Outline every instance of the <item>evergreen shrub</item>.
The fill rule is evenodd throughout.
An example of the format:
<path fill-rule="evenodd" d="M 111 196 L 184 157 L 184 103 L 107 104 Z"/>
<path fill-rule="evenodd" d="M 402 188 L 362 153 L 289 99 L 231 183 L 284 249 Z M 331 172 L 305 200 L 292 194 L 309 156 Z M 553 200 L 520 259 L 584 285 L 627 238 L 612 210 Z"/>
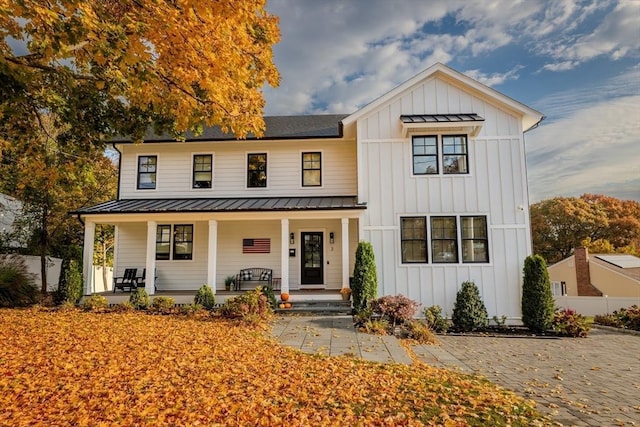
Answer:
<path fill-rule="evenodd" d="M 462 288 L 458 291 L 454 305 L 452 316 L 452 321 L 455 327 L 458 331 L 465 332 L 475 331 L 484 328 L 488 326 L 488 314 L 485 306 L 480 296 L 478 288 L 473 281 L 467 281 L 462 284 Z"/>
<path fill-rule="evenodd" d="M 203 284 L 198 290 L 195 296 L 194 300 L 194 304 L 200 305 L 208 310 L 212 310 L 215 306 L 215 297 L 213 293 L 212 289 L 208 284 Z"/>
<path fill-rule="evenodd" d="M 353 303 L 355 311 L 358 312 L 366 308 L 369 302 L 375 298 L 377 294 L 377 273 L 375 261 L 375 256 L 373 246 L 368 242 L 361 241 L 357 247 L 352 286 Z"/>
<path fill-rule="evenodd" d="M 133 306 L 136 310 L 144 310 L 148 308 L 150 303 L 149 295 L 143 287 L 139 287 L 133 290 L 129 298 L 129 301 Z"/>
<path fill-rule="evenodd" d="M 555 310 L 553 297 L 546 262 L 540 255 L 533 255 L 526 258 L 524 262 L 523 275 L 523 291 L 521 304 L 522 314 L 522 322 L 531 331 L 537 333 L 542 333 L 550 329 L 552 325 Z"/>

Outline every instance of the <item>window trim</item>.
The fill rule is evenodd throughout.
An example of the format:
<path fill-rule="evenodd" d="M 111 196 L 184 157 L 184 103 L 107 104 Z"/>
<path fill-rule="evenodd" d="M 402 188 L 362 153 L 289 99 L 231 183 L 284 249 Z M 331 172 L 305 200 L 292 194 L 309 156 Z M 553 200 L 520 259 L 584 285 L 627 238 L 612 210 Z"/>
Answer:
<path fill-rule="evenodd" d="M 440 152 L 439 135 L 412 135 L 411 140 L 411 149 L 412 155 L 411 159 L 412 167 L 412 174 L 415 176 L 436 176 L 440 175 Z M 435 155 L 431 154 L 421 154 L 417 155 L 414 151 L 414 143 L 416 138 L 431 139 L 435 138 L 435 148 L 436 152 Z M 432 158 L 435 157 L 436 161 L 436 171 L 433 173 L 426 172 L 424 173 L 416 173 L 415 168 L 415 160 L 417 156 L 420 157 Z"/>
<path fill-rule="evenodd" d="M 469 175 L 469 140 L 468 135 L 462 134 L 440 134 L 439 137 L 441 141 L 442 155 L 441 153 L 442 171 L 442 175 Z M 466 170 L 465 172 L 452 172 L 450 173 L 446 172 L 444 161 L 445 156 L 455 156 L 462 156 L 465 158 Z M 454 138 L 464 138 L 466 153 L 459 153 L 445 154 L 444 146 L 445 140 L 444 142 L 445 137 Z"/>
<path fill-rule="evenodd" d="M 459 177 L 468 177 L 472 176 L 470 158 L 471 158 L 470 141 L 472 140 L 468 134 L 462 133 L 450 133 L 445 132 L 441 133 L 427 133 L 411 134 L 409 139 L 410 143 L 410 149 L 409 168 L 412 178 Z M 413 142 L 415 138 L 425 138 L 428 137 L 436 137 L 437 161 L 437 173 L 415 173 L 414 164 Z M 467 171 L 458 173 L 444 173 L 444 162 L 443 137 L 465 137 L 466 141 L 466 159 Z"/>
<path fill-rule="evenodd" d="M 157 190 L 158 186 L 158 180 L 159 158 L 158 154 L 138 154 L 136 157 L 136 190 L 149 191 Z M 140 172 L 140 159 L 143 157 L 149 157 L 147 158 L 155 157 L 155 171 L 153 172 Z M 155 175 L 155 184 L 153 188 L 145 188 L 141 187 L 141 179 L 140 181 L 141 174 L 150 174 L 152 173 Z"/>
<path fill-rule="evenodd" d="M 491 244 L 491 233 L 490 219 L 488 213 L 464 214 L 443 213 L 436 215 L 409 213 L 398 215 L 397 237 L 400 243 L 399 248 L 399 267 L 405 266 L 406 267 L 418 265 L 445 266 L 449 265 L 459 267 L 465 265 L 474 265 L 485 266 L 492 265 L 492 260 L 490 252 Z M 432 234 L 431 219 L 439 217 L 451 217 L 455 218 L 456 224 L 456 240 L 457 262 L 434 262 L 433 259 Z M 428 225 L 426 230 L 425 239 L 427 258 L 427 262 L 407 262 L 403 261 L 402 250 L 402 218 L 424 218 Z M 462 234 L 462 218 L 476 218 L 478 217 L 484 218 L 486 230 L 486 245 L 487 261 L 463 261 Z"/>
<path fill-rule="evenodd" d="M 209 190 L 213 189 L 214 183 L 214 153 L 198 152 L 193 152 L 191 158 L 192 162 L 192 175 L 191 188 L 195 190 Z M 211 159 L 210 182 L 210 187 L 202 187 L 196 186 L 196 181 L 195 177 L 197 172 L 207 172 L 205 171 L 195 171 L 196 163 L 196 156 L 209 156 Z"/>
<path fill-rule="evenodd" d="M 428 263 L 430 253 L 429 246 L 427 245 L 428 239 L 427 216 L 404 216 L 400 218 L 400 238 L 401 260 L 401 264 L 423 264 Z M 423 221 L 425 237 L 424 240 L 415 238 L 408 239 L 403 237 L 403 219 L 422 219 Z M 416 242 L 414 241 L 423 241 L 425 248 L 425 261 L 404 261 L 404 241 Z"/>
<path fill-rule="evenodd" d="M 312 151 L 300 151 L 301 171 L 301 178 L 300 180 L 302 188 L 323 188 L 323 150 L 314 150 Z M 305 169 L 305 165 L 304 156 L 306 154 L 317 154 L 320 156 L 319 163 L 319 169 Z M 315 171 L 319 171 L 320 177 L 318 185 L 305 184 L 304 179 L 304 175 L 305 171 Z"/>
<path fill-rule="evenodd" d="M 246 152 L 245 159 L 245 183 L 246 189 L 251 190 L 263 190 L 269 188 L 269 151 L 251 152 Z M 249 185 L 249 155 L 265 155 L 265 169 L 266 179 L 265 186 L 258 187 Z"/>

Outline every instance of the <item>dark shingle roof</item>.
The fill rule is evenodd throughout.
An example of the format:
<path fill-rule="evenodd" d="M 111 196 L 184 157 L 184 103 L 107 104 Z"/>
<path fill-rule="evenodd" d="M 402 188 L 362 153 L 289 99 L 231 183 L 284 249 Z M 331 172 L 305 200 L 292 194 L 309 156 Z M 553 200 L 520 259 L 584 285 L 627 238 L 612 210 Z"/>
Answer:
<path fill-rule="evenodd" d="M 325 196 L 321 197 L 281 197 L 259 198 L 209 198 L 187 199 L 130 199 L 110 201 L 93 206 L 79 209 L 71 214 L 103 214 L 126 213 L 164 213 L 187 212 L 219 212 L 242 211 L 280 211 L 358 209 L 365 209 L 367 205 L 358 203 L 356 196 Z"/>
<path fill-rule="evenodd" d="M 331 114 L 329 115 L 272 116 L 264 117 L 266 128 L 264 135 L 260 139 L 266 140 L 271 139 L 296 139 L 319 138 L 338 138 L 342 136 L 341 120 L 349 115 L 343 114 Z M 186 141 L 216 141 L 234 140 L 238 139 L 231 133 L 223 133 L 219 127 L 209 127 L 204 129 L 203 133 L 197 136 L 190 132 L 186 133 Z M 150 129 L 144 137 L 144 142 L 173 142 L 176 140 L 168 135 L 157 135 Z M 122 143 L 131 142 L 130 138 L 122 137 L 115 137 L 110 142 Z M 254 135 L 250 134 L 246 139 L 252 140 L 257 139 Z"/>
<path fill-rule="evenodd" d="M 479 121 L 484 121 L 484 119 L 475 113 L 469 113 L 467 114 L 430 114 L 408 115 L 401 115 L 401 119 L 403 123 L 435 123 Z"/>

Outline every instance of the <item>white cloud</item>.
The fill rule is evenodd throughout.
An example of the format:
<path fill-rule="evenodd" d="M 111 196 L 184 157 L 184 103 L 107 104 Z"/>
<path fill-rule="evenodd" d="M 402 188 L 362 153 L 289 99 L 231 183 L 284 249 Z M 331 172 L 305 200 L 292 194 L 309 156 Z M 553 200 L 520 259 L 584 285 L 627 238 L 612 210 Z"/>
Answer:
<path fill-rule="evenodd" d="M 504 73 L 494 73 L 490 74 L 484 73 L 477 69 L 470 70 L 464 71 L 464 74 L 488 86 L 494 86 L 499 85 L 503 83 L 508 80 L 517 80 L 519 76 L 518 75 L 518 71 L 522 69 L 522 66 L 517 66 L 512 69 Z"/>
<path fill-rule="evenodd" d="M 564 62 L 544 64 L 543 69 L 550 71 L 565 71 L 570 70 L 574 68 L 579 65 L 579 62 L 575 61 L 562 61 Z"/>

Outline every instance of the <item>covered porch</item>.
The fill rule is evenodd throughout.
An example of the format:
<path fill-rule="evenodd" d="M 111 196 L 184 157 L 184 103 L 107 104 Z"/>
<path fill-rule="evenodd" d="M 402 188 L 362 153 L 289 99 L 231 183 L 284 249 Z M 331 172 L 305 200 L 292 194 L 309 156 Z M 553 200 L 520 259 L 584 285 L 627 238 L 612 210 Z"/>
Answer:
<path fill-rule="evenodd" d="M 360 234 L 360 218 L 366 205 L 358 204 L 355 197 L 319 197 L 313 198 L 205 199 L 177 200 L 124 200 L 109 202 L 77 212 L 85 223 L 84 252 L 85 296 L 96 292 L 93 282 L 92 263 L 96 224 L 110 224 L 115 226 L 114 277 L 122 276 L 126 268 L 137 268 L 139 277 L 145 271 L 144 287 L 149 295 L 177 293 L 176 302 L 184 298 L 183 294 L 192 296 L 202 284 L 209 284 L 217 295 L 222 298 L 232 294 L 224 284 L 244 269 L 255 268 L 271 270 L 269 281 L 285 293 L 325 291 L 339 299 L 339 288 L 348 287 Z M 268 282 L 255 277 L 244 288 L 248 289 Z"/>

